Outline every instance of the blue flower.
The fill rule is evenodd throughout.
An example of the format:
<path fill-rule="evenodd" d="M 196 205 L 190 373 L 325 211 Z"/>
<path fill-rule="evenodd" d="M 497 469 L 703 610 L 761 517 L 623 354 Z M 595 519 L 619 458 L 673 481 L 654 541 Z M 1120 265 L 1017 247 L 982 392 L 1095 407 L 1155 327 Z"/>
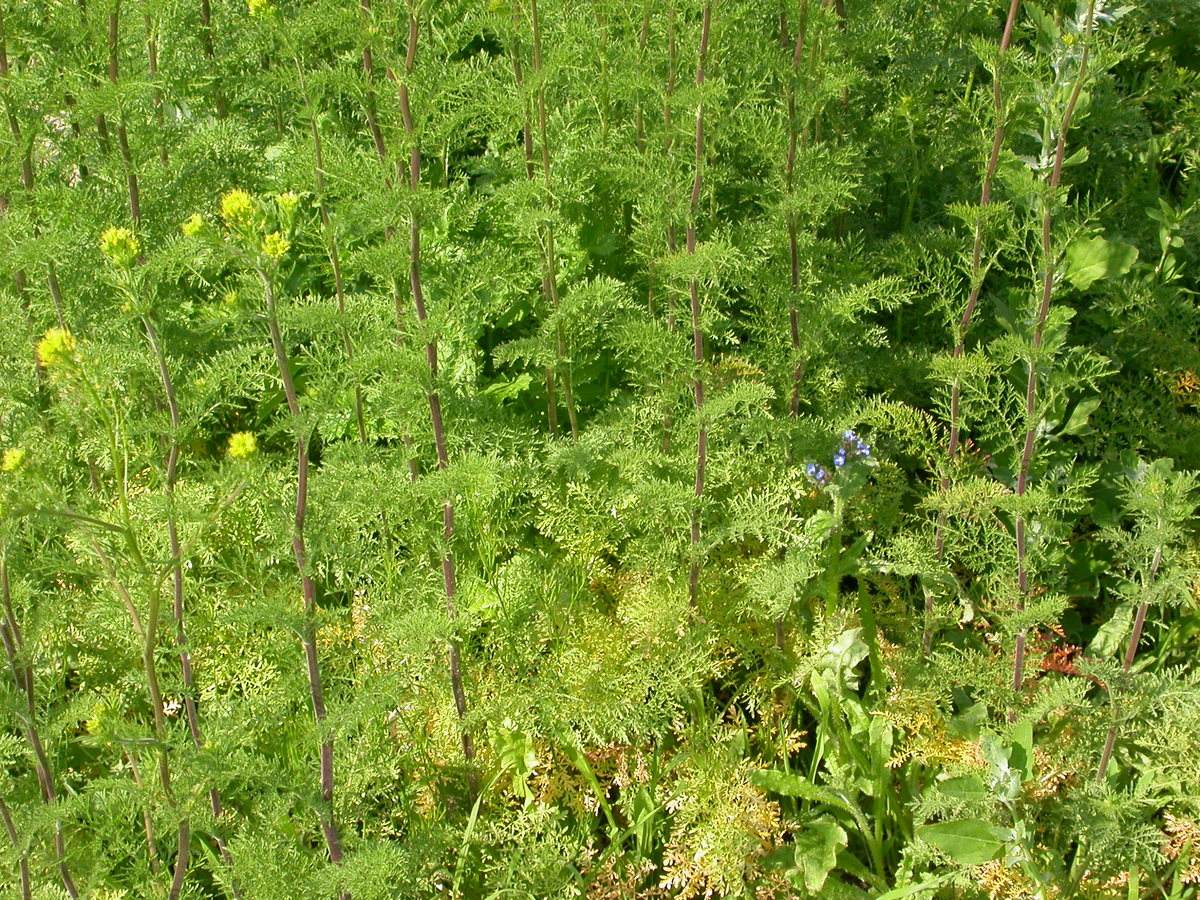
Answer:
<path fill-rule="evenodd" d="M 811 463 L 806 466 L 805 471 L 819 486 L 823 487 L 828 484 L 829 478 L 827 471 L 821 466 L 815 463 Z"/>
<path fill-rule="evenodd" d="M 835 466 L 840 467 L 844 465 L 846 461 L 846 455 L 844 450 L 840 449 L 833 455 L 833 462 Z"/>

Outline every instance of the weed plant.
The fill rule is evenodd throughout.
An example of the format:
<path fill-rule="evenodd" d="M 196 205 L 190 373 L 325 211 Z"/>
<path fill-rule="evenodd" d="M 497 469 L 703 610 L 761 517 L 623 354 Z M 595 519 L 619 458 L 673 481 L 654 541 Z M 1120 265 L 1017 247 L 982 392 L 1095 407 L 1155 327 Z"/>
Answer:
<path fill-rule="evenodd" d="M 1200 887 L 1200 534 L 1200 311 L 1200 15 L 1187 0 L 977 0 L 945 5 L 916 0 L 444 0 L 0 0 L 0 644 L 0 893 L 17 898 L 645 898 L 1195 898 Z"/>

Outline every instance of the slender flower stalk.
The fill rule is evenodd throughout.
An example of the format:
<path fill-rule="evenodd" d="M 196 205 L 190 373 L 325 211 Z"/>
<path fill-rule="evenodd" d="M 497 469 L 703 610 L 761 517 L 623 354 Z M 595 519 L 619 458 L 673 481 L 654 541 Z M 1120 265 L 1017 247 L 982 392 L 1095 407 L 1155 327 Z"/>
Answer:
<path fill-rule="evenodd" d="M 151 316 L 147 314 L 142 316 L 143 327 L 156 360 L 170 418 L 172 431 L 167 455 L 165 489 L 168 500 L 167 527 L 171 557 L 172 603 L 176 642 L 184 687 L 184 707 L 187 724 L 194 746 L 198 749 L 203 748 L 204 740 L 199 721 L 194 678 L 185 622 L 185 603 L 182 553 L 174 504 L 174 494 L 177 481 L 178 463 L 181 450 L 180 441 L 181 419 L 178 401 L 162 341 Z M 223 813 L 219 790 L 213 786 L 209 791 L 209 800 L 214 820 L 219 822 Z M 215 839 L 222 859 L 227 867 L 232 867 L 232 858 L 224 839 L 218 834 Z M 182 853 L 187 844 L 188 820 L 185 816 L 180 823 L 179 845 Z M 186 854 L 184 867 L 177 867 L 177 881 L 186 867 Z M 234 898 L 240 897 L 235 887 L 232 891 Z"/>
<path fill-rule="evenodd" d="M 151 81 L 158 81 L 158 40 L 155 21 L 148 9 L 144 14 L 148 71 Z M 160 143 L 159 155 L 161 164 L 165 167 L 169 164 L 169 160 L 165 130 L 165 119 L 163 107 L 162 89 L 156 86 L 153 90 L 153 99 L 155 111 L 155 121 L 159 133 Z"/>
<path fill-rule="evenodd" d="M 792 348 L 797 360 L 793 375 L 793 386 L 788 410 L 792 418 L 798 416 L 802 381 L 806 364 L 800 357 L 799 313 L 796 304 L 799 292 L 800 260 L 799 255 L 797 218 L 794 211 L 788 211 L 786 224 L 788 233 L 790 286 L 791 290 L 789 301 L 789 331 Z M 792 56 L 792 71 L 787 90 L 788 146 L 785 167 L 785 188 L 789 193 L 794 189 L 796 156 L 801 137 L 796 111 L 796 97 L 801 65 L 804 53 L 808 19 L 808 0 L 801 0 L 800 22 L 795 39 Z M 781 22 L 785 14 L 781 10 Z"/>
<path fill-rule="evenodd" d="M 1141 637 L 1149 605 L 1148 601 L 1143 601 L 1138 606 L 1132 631 L 1127 646 L 1122 668 L 1123 672 L 1128 672 L 1133 664 Z M 1096 781 L 1100 783 L 1104 781 L 1114 748 L 1118 730 L 1118 726 L 1115 720 L 1109 729 L 1097 769 Z M 1162 560 L 1163 550 L 1161 545 L 1155 549 L 1147 579 L 1152 581 L 1156 576 Z"/>
<path fill-rule="evenodd" d="M 668 72 L 663 108 L 664 141 L 663 150 L 665 160 L 669 167 L 674 146 L 674 131 L 672 121 L 672 107 L 676 85 L 677 58 L 676 21 L 676 6 L 672 3 L 668 5 L 667 30 Z M 678 250 L 677 234 L 674 218 L 675 197 L 668 194 L 666 205 L 665 243 L 668 255 L 673 256 Z M 670 454 L 673 425 L 673 417 L 669 408 L 664 414 L 662 426 L 662 451 L 664 455 Z M 669 290 L 665 295 L 668 334 L 674 334 L 676 330 L 675 304 Z"/>
<path fill-rule="evenodd" d="M 18 868 L 21 890 L 21 900 L 32 900 L 31 880 L 29 863 L 27 854 L 23 849 L 21 841 L 7 803 L 0 797 L 0 819 L 3 823 L 7 834 L 15 852 L 18 856 Z"/>
<path fill-rule="evenodd" d="M 131 220 L 136 224 L 141 220 L 139 182 L 136 167 L 133 162 L 129 144 L 125 118 L 123 112 L 117 119 L 117 140 L 125 175 Z M 113 5 L 108 17 L 108 79 L 112 87 L 117 88 L 119 81 L 119 60 L 120 16 L 121 0 L 114 0 Z"/>
<path fill-rule="evenodd" d="M 301 580 L 304 618 L 301 638 L 313 712 L 318 728 L 324 731 L 327 715 L 316 640 L 316 588 L 310 572 L 304 528 L 308 502 L 309 451 L 310 435 L 300 421 L 301 409 L 279 322 L 273 276 L 259 267 L 258 273 L 263 290 L 267 325 L 289 411 L 296 423 L 297 488 L 292 540 L 293 557 Z M 334 817 L 334 742 L 332 734 L 322 733 L 320 749 L 320 780 L 322 804 L 318 817 L 331 863 L 340 864 L 343 857 L 341 841 Z M 348 900 L 348 894 L 342 892 L 342 900 Z"/>
<path fill-rule="evenodd" d="M 382 160 L 386 159 L 387 153 L 383 135 L 377 119 L 377 104 L 373 87 L 368 87 L 364 99 L 364 108 L 368 126 L 377 155 Z M 374 84 L 375 76 L 372 48 L 370 42 L 364 40 L 361 51 L 363 70 L 369 86 Z M 372 24 L 370 0 L 361 0 L 361 6 L 364 31 L 369 32 Z"/>
<path fill-rule="evenodd" d="M 347 361 L 352 364 L 355 356 L 347 322 L 344 279 L 339 248 L 328 205 L 324 157 L 316 107 L 309 93 L 301 60 L 297 57 L 298 82 L 309 110 L 310 126 L 316 173 L 316 193 L 322 229 L 332 270 L 342 344 Z M 361 384 L 356 381 L 354 390 L 355 396 L 355 419 L 360 443 L 367 443 L 363 407 L 363 394 Z"/>
<path fill-rule="evenodd" d="M 26 654 L 21 631 L 16 618 L 12 601 L 6 554 L 0 551 L 0 601 L 3 617 L 0 621 L 0 637 L 15 683 L 17 694 L 24 698 L 24 709 L 17 713 L 34 758 L 34 765 L 43 801 L 47 807 L 54 808 L 58 801 L 51 765 L 37 726 L 33 666 Z M 54 815 L 54 842 L 57 865 L 65 891 L 74 900 L 80 897 L 66 861 L 65 839 L 61 819 Z"/>
<path fill-rule="evenodd" d="M 419 22 L 415 13 L 410 13 L 404 79 L 400 82 L 399 95 L 404 127 L 411 143 L 409 175 L 409 188 L 412 199 L 410 233 L 410 286 L 416 315 L 421 327 L 427 326 L 428 318 L 424 298 L 421 270 L 421 223 L 418 197 L 420 185 L 421 151 L 411 110 L 408 86 L 414 68 L 419 36 Z M 462 673 L 460 644 L 456 637 L 449 641 L 448 654 L 450 682 L 457 713 L 461 724 L 461 745 L 468 768 L 468 787 L 472 800 L 479 794 L 478 776 L 474 770 L 475 753 L 472 735 L 466 726 L 467 708 Z M 438 387 L 438 348 L 436 336 L 430 334 L 426 346 L 426 355 L 430 381 L 427 397 L 439 470 L 445 472 L 449 466 L 446 432 Z M 454 499 L 448 496 L 443 505 L 443 535 L 444 547 L 442 559 L 443 586 L 447 612 L 452 622 L 457 619 L 456 593 L 457 587 L 454 549 Z"/>
<path fill-rule="evenodd" d="M 695 367 L 693 386 L 695 408 L 698 421 L 697 454 L 691 522 L 690 546 L 692 559 L 689 574 L 689 599 L 694 608 L 698 603 L 700 562 L 699 557 L 700 531 L 700 508 L 704 494 L 707 457 L 708 428 L 704 418 L 705 389 L 703 367 L 705 359 L 702 328 L 702 311 L 698 279 L 693 271 L 689 286 L 693 340 L 693 360 Z M 696 223 L 699 211 L 704 158 L 704 110 L 702 99 L 696 109 L 694 175 L 690 203 L 690 213 L 686 234 L 686 246 L 688 255 L 694 258 L 696 249 Z M 704 5 L 699 56 L 696 74 L 696 86 L 703 88 L 708 53 L 711 19 L 711 1 Z"/>
<path fill-rule="evenodd" d="M 211 5 L 210 0 L 200 0 L 200 35 L 206 64 L 208 68 L 211 81 L 217 118 L 222 119 L 228 115 L 228 104 L 221 87 L 220 76 L 216 66 L 213 36 Z"/>
<path fill-rule="evenodd" d="M 972 244 L 969 296 L 957 329 L 953 357 L 959 360 L 965 351 L 966 338 L 990 264 L 984 264 L 982 252 L 986 212 L 991 203 L 991 194 L 1007 125 L 1004 105 L 1001 64 L 1010 42 L 1021 0 L 1011 0 L 993 75 L 993 107 L 995 120 L 992 145 L 981 189 L 980 210 L 975 219 Z M 951 387 L 950 433 L 947 448 L 947 472 L 941 481 L 941 490 L 948 490 L 951 484 L 949 469 L 956 459 L 960 442 L 961 377 L 955 373 Z M 922 635 L 922 651 L 927 656 L 932 650 L 934 599 L 932 592 L 927 592 L 925 598 L 925 620 Z M 935 532 L 935 553 L 939 564 L 944 560 L 946 515 L 940 513 Z"/>
<path fill-rule="evenodd" d="M 1053 293 L 1057 266 L 1053 253 L 1052 230 L 1054 207 L 1064 162 L 1067 134 L 1086 77 L 1096 0 L 1089 0 L 1079 67 L 1072 90 L 1058 130 L 1056 151 L 1044 198 L 1041 234 L 1041 248 L 1044 273 L 1041 298 L 1032 341 L 1026 390 L 1025 415 L 1027 426 L 1020 463 L 1016 491 L 1018 498 L 1026 495 L 1037 430 L 1036 413 L 1038 378 L 1037 357 L 1041 348 Z M 1026 523 L 1024 512 L 1015 516 L 1015 534 L 1018 570 L 1018 590 L 1017 609 L 1022 610 L 1029 591 L 1029 578 L 1027 560 Z M 1015 693 L 1021 691 L 1024 679 L 1024 661 L 1026 649 L 1026 629 L 1021 629 L 1016 638 L 1012 686 Z"/>

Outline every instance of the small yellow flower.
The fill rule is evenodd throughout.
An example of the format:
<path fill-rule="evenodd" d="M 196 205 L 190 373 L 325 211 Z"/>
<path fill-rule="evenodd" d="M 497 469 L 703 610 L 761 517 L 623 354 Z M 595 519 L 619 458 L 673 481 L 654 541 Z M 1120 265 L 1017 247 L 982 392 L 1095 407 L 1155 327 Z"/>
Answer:
<path fill-rule="evenodd" d="M 275 199 L 280 211 L 286 220 L 292 220 L 299 205 L 300 197 L 293 191 L 289 191 L 278 195 Z"/>
<path fill-rule="evenodd" d="M 129 228 L 110 227 L 102 233 L 99 244 L 101 252 L 115 265 L 121 268 L 129 268 L 134 264 L 140 251 L 140 245 L 136 237 Z"/>
<path fill-rule="evenodd" d="M 232 189 L 221 198 L 220 207 L 221 216 L 228 227 L 243 226 L 252 224 L 256 210 L 254 201 L 250 194 L 240 189 Z"/>
<path fill-rule="evenodd" d="M 23 466 L 27 457 L 26 451 L 22 448 L 16 447 L 5 449 L 0 460 L 0 471 L 7 472 L 14 472 Z"/>
<path fill-rule="evenodd" d="M 257 453 L 258 447 L 256 436 L 250 432 L 239 432 L 231 435 L 228 442 L 228 455 L 235 460 L 243 460 L 249 458 Z"/>
<path fill-rule="evenodd" d="M 256 17 L 264 15 L 268 15 L 274 12 L 272 0 L 248 0 L 248 9 L 250 17 Z"/>
<path fill-rule="evenodd" d="M 203 217 L 198 214 L 193 214 L 189 219 L 182 223 L 180 227 L 183 234 L 189 237 L 194 237 L 200 234 L 204 227 L 205 223 Z"/>
<path fill-rule="evenodd" d="M 265 236 L 262 242 L 261 249 L 262 253 L 269 258 L 276 260 L 281 259 L 290 249 L 290 243 L 280 232 L 274 232 Z"/>
<path fill-rule="evenodd" d="M 36 350 L 37 358 L 45 369 L 53 374 L 53 370 L 63 364 L 74 360 L 77 345 L 74 337 L 69 331 L 63 328 L 50 328 L 38 343 Z"/>

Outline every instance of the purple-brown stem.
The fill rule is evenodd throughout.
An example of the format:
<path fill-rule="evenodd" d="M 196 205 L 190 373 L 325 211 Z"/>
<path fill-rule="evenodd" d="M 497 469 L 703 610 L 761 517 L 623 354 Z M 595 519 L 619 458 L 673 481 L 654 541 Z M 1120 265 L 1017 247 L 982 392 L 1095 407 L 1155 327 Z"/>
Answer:
<path fill-rule="evenodd" d="M 217 118 L 225 118 L 228 114 L 228 107 L 226 99 L 220 85 L 220 77 L 216 66 L 210 0 L 200 0 L 200 33 L 203 51 L 213 85 L 213 91 Z"/>
<path fill-rule="evenodd" d="M 694 401 L 698 421 L 697 460 L 695 475 L 690 541 L 692 559 L 689 574 L 689 600 L 694 609 L 698 604 L 699 582 L 700 508 L 704 493 L 707 456 L 708 430 L 703 415 L 705 396 L 703 371 L 704 353 L 698 278 L 693 274 L 689 286 L 693 340 L 693 358 L 695 373 L 693 384 Z M 686 235 L 687 253 L 694 258 L 696 246 L 696 224 L 701 193 L 704 156 L 704 126 L 703 101 L 696 109 L 694 176 L 689 208 L 690 212 Z M 696 84 L 699 89 L 703 86 L 707 61 L 711 19 L 711 1 L 704 5 L 699 56 L 696 74 Z"/>
<path fill-rule="evenodd" d="M 419 23 L 415 14 L 410 14 L 404 79 L 400 85 L 400 103 L 404 127 L 412 146 L 409 171 L 409 189 L 413 200 L 410 230 L 410 288 L 418 321 L 424 328 L 428 319 L 424 299 L 421 271 L 420 215 L 417 203 L 420 181 L 421 151 L 411 110 L 408 87 L 415 62 L 419 33 Z M 449 642 L 448 653 L 451 687 L 458 716 L 462 725 L 461 740 L 463 755 L 468 767 L 468 788 L 472 801 L 479 794 L 478 776 L 474 770 L 475 753 L 471 733 L 466 727 L 467 707 L 463 682 L 459 641 L 455 638 Z M 430 334 L 425 348 L 430 378 L 430 388 L 427 396 L 439 470 L 446 471 L 449 466 L 446 432 L 438 389 L 438 357 L 436 336 Z M 453 550 L 454 530 L 454 502 L 448 497 L 443 504 L 443 549 L 442 563 L 443 585 L 447 612 L 452 623 L 457 620 L 455 555 Z"/>
<path fill-rule="evenodd" d="M 140 221 L 140 203 L 138 178 L 130 150 L 124 114 L 120 114 L 117 121 L 117 139 L 125 175 L 131 220 L 136 226 Z M 108 17 L 108 78 L 111 85 L 117 87 L 119 80 L 119 52 L 120 0 L 114 0 L 113 7 Z"/>
<path fill-rule="evenodd" d="M 309 572 L 304 527 L 308 500 L 309 436 L 297 421 L 297 492 L 292 541 L 293 556 L 301 579 L 304 616 L 302 643 L 313 711 L 319 729 L 323 729 L 327 714 L 323 693 L 316 639 L 316 597 L 315 584 Z M 331 734 L 323 734 L 320 749 L 320 781 L 323 806 L 318 816 L 331 862 L 339 865 L 343 856 L 341 843 L 334 817 L 334 742 Z M 264 291 L 267 324 L 289 411 L 295 420 L 300 418 L 300 405 L 278 319 L 273 282 L 270 275 L 260 270 L 259 275 Z M 342 892 L 343 900 L 349 896 Z"/>
<path fill-rule="evenodd" d="M 354 359 L 354 350 L 347 324 L 344 280 L 340 259 L 340 254 L 335 231 L 333 227 L 326 198 L 327 193 L 323 149 L 316 108 L 309 96 L 302 66 L 297 59 L 298 81 L 310 109 L 310 133 L 312 138 L 316 173 L 317 198 L 321 223 L 326 242 L 332 269 L 343 349 L 348 361 L 352 363 Z M 367 443 L 363 408 L 362 385 L 355 383 L 355 417 L 360 443 Z M 363 52 L 369 54 L 369 49 Z"/>
<path fill-rule="evenodd" d="M 1141 637 L 1149 604 L 1143 601 L 1138 607 L 1123 662 L 1123 671 L 1128 673 L 1133 663 Z M 1109 730 L 1097 770 L 1096 781 L 1102 783 L 1105 779 L 1108 767 L 1115 745 L 1118 728 L 1115 720 Z M 1162 559 L 1162 546 L 1155 549 L 1148 578 L 1154 580 Z"/>
<path fill-rule="evenodd" d="M 172 434 L 166 462 L 166 490 L 169 502 L 167 520 L 168 538 L 171 555 L 172 603 L 176 642 L 184 687 L 184 704 L 186 719 L 193 744 L 199 750 L 204 742 L 197 711 L 192 663 L 185 624 L 185 603 L 182 555 L 174 506 L 174 495 L 180 451 L 179 436 L 181 420 L 177 398 L 167 362 L 166 353 L 153 320 L 147 315 L 142 318 L 147 337 L 156 358 L 172 427 Z M 178 856 L 171 896 L 177 896 L 182 887 L 182 878 L 187 866 L 187 853 L 190 843 L 190 824 L 186 816 L 179 825 L 178 844 L 182 856 Z M 209 789 L 210 806 L 215 820 L 220 821 L 222 807 L 218 788 Z M 227 867 L 232 867 L 232 858 L 223 837 L 217 835 L 215 839 L 222 859 Z M 235 886 L 232 890 L 235 900 L 240 896 Z"/>
<path fill-rule="evenodd" d="M 551 205 L 552 185 L 548 123 L 544 84 L 542 77 L 543 63 L 540 21 L 537 0 L 530 1 L 532 36 L 533 66 L 537 78 L 536 103 L 540 144 L 540 156 L 547 206 Z M 548 223 L 542 242 L 543 258 L 543 294 L 552 312 L 556 313 L 560 305 L 557 278 L 554 227 Z M 547 373 L 548 400 L 553 403 L 554 383 L 561 382 L 572 438 L 578 440 L 579 428 L 573 390 L 573 379 L 569 368 L 563 372 Z M 559 321 L 556 325 L 556 369 L 563 364 L 566 354 L 565 331 Z M 551 423 L 549 431 L 554 432 L 557 428 Z"/>
<path fill-rule="evenodd" d="M 14 848 L 14 852 L 18 854 L 18 867 L 21 889 L 21 900 L 32 900 L 31 879 L 27 853 L 21 849 L 21 842 L 9 809 L 3 798 L 0 798 L 0 818 L 3 822 L 8 837 Z"/>
<path fill-rule="evenodd" d="M 1000 66 L 1010 42 L 1021 0 L 1011 0 L 999 50 L 996 69 L 993 75 L 993 105 L 995 120 L 992 146 L 982 184 L 980 204 L 981 210 L 975 221 L 972 248 L 969 297 L 957 329 L 953 357 L 959 359 L 965 351 L 965 341 L 987 272 L 982 261 L 982 249 L 985 212 L 991 201 L 991 193 L 1006 130 Z M 947 466 L 955 461 L 960 441 L 961 380 L 956 372 L 951 387 L 950 433 L 947 448 Z M 932 622 L 934 610 L 934 598 L 932 592 L 925 592 L 925 620 L 922 635 L 922 651 L 927 656 L 932 650 Z M 935 553 L 939 564 L 944 560 L 946 515 L 940 513 L 935 532 Z M 941 490 L 949 489 L 951 482 L 948 469 L 941 482 Z"/>
<path fill-rule="evenodd" d="M 25 655 L 22 636 L 13 608 L 6 556 L 0 552 L 0 602 L 4 619 L 0 620 L 0 641 L 4 646 L 17 691 L 25 699 L 25 710 L 22 714 L 25 735 L 34 757 L 35 771 L 44 803 L 52 808 L 58 803 L 50 761 L 44 749 L 36 723 L 36 704 L 34 696 L 34 680 L 32 663 Z M 79 895 L 66 862 L 65 841 L 61 822 L 56 815 L 54 843 L 57 865 L 64 888 L 72 900 L 77 900 Z"/>
<path fill-rule="evenodd" d="M 796 216 L 794 212 L 788 212 L 787 225 L 789 249 L 789 268 L 791 295 L 789 301 L 789 330 L 793 353 L 798 357 L 793 374 L 793 383 L 788 412 L 793 419 L 798 415 L 805 364 L 800 355 L 799 313 L 796 304 L 799 288 L 800 265 Z M 800 136 L 795 107 L 797 84 L 805 46 L 808 17 L 808 0 L 802 0 L 799 25 L 792 53 L 792 74 L 787 91 L 787 109 L 789 128 L 788 147 L 785 168 L 785 188 L 790 193 L 794 186 L 795 164 Z M 781 26 L 785 29 L 784 14 L 781 10 Z M 782 35 L 786 39 L 786 29 Z"/>
<path fill-rule="evenodd" d="M 155 24 L 151 15 L 147 12 L 144 17 L 147 39 L 147 51 L 148 71 L 152 80 L 157 80 L 158 74 L 158 60 L 157 37 Z M 169 162 L 167 146 L 165 138 L 165 122 L 162 93 L 161 89 L 156 86 L 153 92 L 155 111 L 155 119 L 160 141 L 160 162 L 165 168 Z"/>
<path fill-rule="evenodd" d="M 664 144 L 663 148 L 664 157 L 669 167 L 674 144 L 671 107 L 675 94 L 677 64 L 676 13 L 675 6 L 672 2 L 668 7 L 667 25 L 668 71 L 666 90 L 663 105 Z M 673 256 L 678 248 L 676 227 L 673 220 L 675 197 L 667 196 L 665 236 L 668 255 Z M 663 418 L 662 452 L 665 456 L 670 454 L 673 425 L 673 417 L 669 407 Z M 664 292 L 668 332 L 674 335 L 676 328 L 675 304 L 669 290 Z"/>
<path fill-rule="evenodd" d="M 1027 428 L 1020 463 L 1016 492 L 1018 497 L 1023 497 L 1027 489 L 1036 433 L 1035 421 L 1038 374 L 1036 358 L 1041 346 L 1052 297 L 1056 266 L 1052 253 L 1052 233 L 1053 207 L 1061 177 L 1065 155 L 1066 140 L 1071 121 L 1086 75 L 1094 18 L 1095 0 L 1089 3 L 1079 70 L 1059 129 L 1054 163 L 1043 202 L 1042 233 L 1042 253 L 1044 272 L 1041 300 L 1035 326 L 1028 369 L 1025 409 Z M 1017 514 L 1015 522 L 1015 531 L 1018 571 L 1018 588 L 1017 609 L 1022 611 L 1029 587 L 1026 560 L 1025 520 L 1023 514 Z M 1026 648 L 1026 630 L 1022 629 L 1017 636 L 1014 656 L 1013 691 L 1020 692 L 1024 679 L 1024 660 Z"/>

